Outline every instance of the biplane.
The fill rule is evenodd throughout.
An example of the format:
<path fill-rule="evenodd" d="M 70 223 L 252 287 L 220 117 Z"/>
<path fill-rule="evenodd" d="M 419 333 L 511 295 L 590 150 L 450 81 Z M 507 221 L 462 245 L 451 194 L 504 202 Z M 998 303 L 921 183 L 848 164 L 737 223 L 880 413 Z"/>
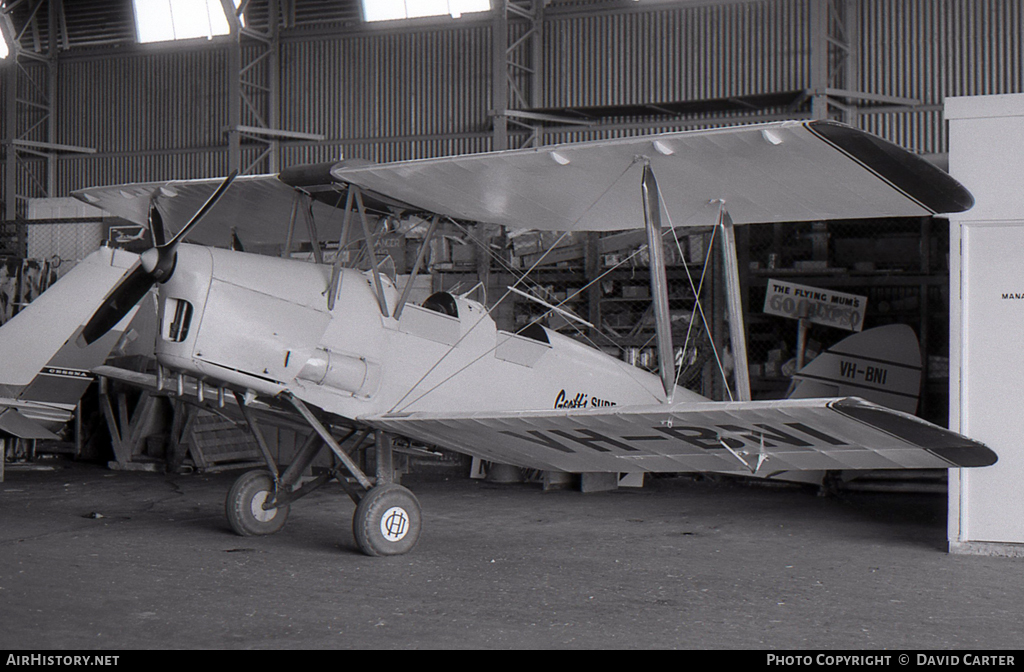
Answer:
<path fill-rule="evenodd" d="M 360 550 L 374 556 L 409 552 L 419 539 L 422 511 L 413 493 L 393 481 L 391 437 L 399 436 L 499 463 L 576 473 L 745 471 L 761 477 L 791 471 L 984 467 L 998 459 L 984 444 L 898 411 L 848 396 L 751 401 L 733 227 L 750 223 L 921 216 L 963 211 L 974 203 L 970 193 L 939 168 L 885 140 L 835 122 L 770 123 L 381 164 L 347 161 L 296 167 L 277 174 L 83 188 L 74 196 L 131 221 L 150 224 L 153 247 L 118 268 L 119 275 L 75 338 L 86 348 L 107 336 L 154 287 L 159 295 L 156 374 L 96 366 L 95 373 L 154 390 L 170 390 L 197 405 L 237 411 L 244 418 L 260 447 L 267 467 L 241 475 L 228 493 L 225 510 L 232 529 L 243 535 L 271 534 L 284 526 L 291 503 L 334 477 L 356 503 L 352 530 Z M 420 273 L 427 244 L 442 220 L 549 232 L 646 230 L 659 371 L 652 374 L 535 322 L 515 331 L 498 330 L 490 307 L 467 296 L 441 292 L 416 305 L 371 252 L 360 265 L 325 261 L 316 245 L 329 223 L 343 250 L 357 239 L 374 251 L 383 219 L 421 218 L 429 228 L 412 272 Z M 678 228 L 711 226 L 723 244 L 731 348 L 736 361 L 730 401 L 712 401 L 676 384 L 663 247 Z M 244 242 L 268 231 L 287 232 L 286 252 L 302 219 L 310 232 L 315 263 L 190 243 L 224 241 L 229 230 Z M 260 418 L 276 413 L 298 419 L 310 429 L 309 438 L 282 473 L 261 437 Z M 299 478 L 326 445 L 336 467 L 310 482 Z M 373 437 L 376 473 L 365 473 L 352 457 L 354 449 Z M 129 254 L 100 250 L 102 263 Z"/>

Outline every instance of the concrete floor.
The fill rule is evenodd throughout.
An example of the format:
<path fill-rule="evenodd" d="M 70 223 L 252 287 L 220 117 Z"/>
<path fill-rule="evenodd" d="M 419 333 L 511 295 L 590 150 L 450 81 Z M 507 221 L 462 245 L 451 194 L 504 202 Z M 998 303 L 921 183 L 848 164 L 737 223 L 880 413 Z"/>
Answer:
<path fill-rule="evenodd" d="M 357 553 L 350 530 L 353 505 L 334 484 L 293 505 L 287 527 L 273 537 L 245 538 L 232 535 L 223 516 L 223 498 L 237 474 L 177 475 L 115 472 L 87 465 L 51 461 L 58 469 L 48 472 L 9 470 L 0 494 L 0 649 L 313 648 L 467 648 L 976 649 L 1018 648 L 1024 640 L 1024 568 L 1019 559 L 952 556 L 945 552 L 945 497 L 933 495 L 858 494 L 824 499 L 805 489 L 778 489 L 678 478 L 658 479 L 643 489 L 607 493 L 543 492 L 538 485 L 496 485 L 457 478 L 407 478 L 424 508 L 424 533 L 415 551 L 399 558 L 369 558 Z"/>

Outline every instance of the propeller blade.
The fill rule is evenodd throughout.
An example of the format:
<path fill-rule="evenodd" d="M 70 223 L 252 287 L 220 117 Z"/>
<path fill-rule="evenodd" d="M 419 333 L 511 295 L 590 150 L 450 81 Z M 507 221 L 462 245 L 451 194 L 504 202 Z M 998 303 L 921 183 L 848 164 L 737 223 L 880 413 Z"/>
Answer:
<path fill-rule="evenodd" d="M 93 315 L 83 329 L 78 340 L 78 344 L 83 347 L 97 341 L 125 317 L 157 281 L 140 264 L 118 284 Z"/>
<path fill-rule="evenodd" d="M 238 174 L 237 169 L 230 173 L 209 198 L 184 227 L 163 247 L 173 248 L 180 243 L 218 201 Z"/>
<path fill-rule="evenodd" d="M 165 245 L 166 239 L 166 233 L 161 214 L 155 206 L 151 206 L 149 213 L 149 226 L 153 242 L 156 247 L 161 247 Z"/>

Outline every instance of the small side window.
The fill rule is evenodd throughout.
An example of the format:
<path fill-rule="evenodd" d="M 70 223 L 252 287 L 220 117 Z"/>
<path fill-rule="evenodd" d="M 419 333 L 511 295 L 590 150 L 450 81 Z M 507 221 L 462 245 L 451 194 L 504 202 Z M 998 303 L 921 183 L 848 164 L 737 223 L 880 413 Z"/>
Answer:
<path fill-rule="evenodd" d="M 174 342 L 183 342 L 188 336 L 193 313 L 193 307 L 189 302 L 182 299 L 168 299 L 165 309 L 164 322 L 166 326 L 164 333 L 164 339 Z"/>

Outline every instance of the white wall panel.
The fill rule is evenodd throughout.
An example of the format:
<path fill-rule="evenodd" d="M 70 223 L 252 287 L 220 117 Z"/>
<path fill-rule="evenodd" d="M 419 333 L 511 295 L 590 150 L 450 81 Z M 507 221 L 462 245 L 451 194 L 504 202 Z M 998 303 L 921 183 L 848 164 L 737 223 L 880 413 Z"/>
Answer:
<path fill-rule="evenodd" d="M 996 465 L 980 469 L 951 470 L 949 489 L 949 548 L 955 552 L 1024 555 L 1024 499 L 1019 496 L 1024 470 L 1024 415 L 1020 411 L 1020 401 L 1024 396 L 1024 319 L 1024 201 L 1017 186 L 1024 180 L 1024 94 L 954 98 L 947 101 L 946 114 L 950 121 L 950 172 L 973 192 L 977 202 L 971 210 L 951 218 L 950 427 L 988 444 L 1000 458 Z"/>

